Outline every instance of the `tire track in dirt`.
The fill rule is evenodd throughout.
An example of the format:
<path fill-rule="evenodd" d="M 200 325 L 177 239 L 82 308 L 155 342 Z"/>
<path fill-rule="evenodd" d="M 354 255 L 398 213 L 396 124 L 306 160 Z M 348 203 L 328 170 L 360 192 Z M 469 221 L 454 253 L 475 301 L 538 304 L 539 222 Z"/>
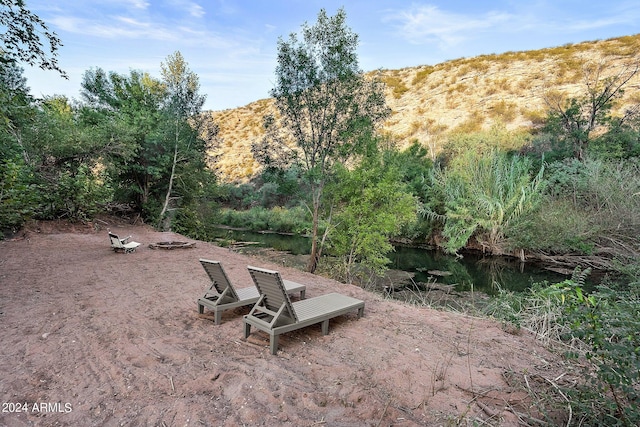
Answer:
<path fill-rule="evenodd" d="M 0 242 L 0 372 L 0 399 L 71 403 L 71 413 L 25 414 L 0 414 L 0 426 L 75 426 L 164 425 L 209 426 L 265 425 L 306 426 L 322 423 L 333 426 L 410 425 L 445 424 L 459 416 L 486 417 L 483 410 L 468 403 L 475 397 L 467 391 L 472 377 L 474 388 L 491 384 L 493 395 L 483 402 L 493 410 L 511 390 L 501 376 L 507 368 L 517 373 L 523 368 L 543 375 L 554 356 L 545 353 L 531 337 L 505 334 L 495 323 L 396 303 L 360 289 L 200 242 L 192 250 L 150 250 L 147 244 L 162 241 L 185 241 L 183 236 L 119 224 L 117 233 L 143 243 L 136 253 L 124 255 L 111 252 L 105 230 L 84 232 L 34 233 L 25 241 Z M 241 288 L 252 284 L 246 265 L 257 265 L 280 270 L 287 279 L 307 284 L 308 297 L 336 291 L 367 301 L 364 318 L 349 315 L 331 321 L 330 334 L 324 337 L 318 325 L 283 335 L 277 357 L 269 353 L 268 336 L 257 331 L 243 341 L 241 316 L 249 309 L 238 309 L 223 314 L 221 325 L 214 326 L 212 313 L 198 314 L 196 300 L 209 282 L 197 259 L 221 259 L 229 278 Z M 518 424 L 502 412 L 505 427 Z"/>

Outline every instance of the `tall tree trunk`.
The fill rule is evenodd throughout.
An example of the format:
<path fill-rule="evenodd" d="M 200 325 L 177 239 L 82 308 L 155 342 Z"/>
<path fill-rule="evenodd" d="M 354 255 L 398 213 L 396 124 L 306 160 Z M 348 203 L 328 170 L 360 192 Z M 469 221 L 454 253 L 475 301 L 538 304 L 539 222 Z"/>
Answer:
<path fill-rule="evenodd" d="M 318 235 L 319 213 L 319 207 L 314 200 L 313 212 L 312 229 L 312 241 L 310 257 L 308 262 L 307 271 L 311 273 L 314 273 L 317 267 L 318 261 Z"/>
<path fill-rule="evenodd" d="M 15 129 L 13 125 L 9 124 L 9 129 L 18 143 L 22 151 L 23 158 L 25 162 L 25 164 L 30 165 L 30 158 L 26 148 L 24 146 L 21 133 L 19 129 Z"/>
<path fill-rule="evenodd" d="M 308 272 L 314 273 L 317 268 L 319 257 L 318 234 L 320 207 L 320 202 L 322 191 L 322 185 L 318 185 L 316 188 L 312 188 L 312 201 L 313 205 L 312 210 L 312 240 L 311 251 L 307 269 Z"/>
<path fill-rule="evenodd" d="M 172 187 L 174 179 L 176 166 L 177 162 L 178 148 L 178 136 L 176 131 L 176 139 L 174 147 L 174 152 L 171 172 L 170 176 L 169 183 L 162 210 L 159 217 L 159 221 L 163 221 L 165 215 L 168 209 Z M 171 224 L 169 220 L 169 230 Z"/>

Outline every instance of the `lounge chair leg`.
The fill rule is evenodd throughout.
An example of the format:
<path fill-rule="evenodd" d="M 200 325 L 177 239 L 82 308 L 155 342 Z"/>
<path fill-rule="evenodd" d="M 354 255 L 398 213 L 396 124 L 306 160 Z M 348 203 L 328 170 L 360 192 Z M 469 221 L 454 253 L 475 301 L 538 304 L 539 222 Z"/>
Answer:
<path fill-rule="evenodd" d="M 300 291 L 300 299 L 305 299 L 306 293 L 306 289 L 304 289 Z"/>
<path fill-rule="evenodd" d="M 245 322 L 244 325 L 244 337 L 245 339 L 249 337 L 251 328 L 251 325 Z"/>
<path fill-rule="evenodd" d="M 213 313 L 215 313 L 215 317 L 214 322 L 217 326 L 218 325 L 221 323 L 221 318 L 222 312 L 217 310 Z"/>
<path fill-rule="evenodd" d="M 328 319 L 324 321 L 321 324 L 322 331 L 323 335 L 327 335 L 329 331 L 329 321 Z"/>
<path fill-rule="evenodd" d="M 198 304 L 199 310 L 199 314 L 203 314 L 204 312 L 204 306 L 200 304 Z"/>
<path fill-rule="evenodd" d="M 278 335 L 271 335 L 270 338 L 270 350 L 272 355 L 276 355 L 277 354 L 278 344 Z"/>
<path fill-rule="evenodd" d="M 362 307 L 358 309 L 357 317 L 360 318 L 364 315 L 364 307 Z"/>

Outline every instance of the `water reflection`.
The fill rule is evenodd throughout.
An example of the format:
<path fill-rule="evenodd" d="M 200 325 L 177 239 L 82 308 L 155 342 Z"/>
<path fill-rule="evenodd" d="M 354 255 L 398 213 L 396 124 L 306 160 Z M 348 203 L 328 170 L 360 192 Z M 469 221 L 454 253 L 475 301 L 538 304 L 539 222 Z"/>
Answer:
<path fill-rule="evenodd" d="M 279 251 L 288 252 L 294 255 L 300 255 L 309 254 L 311 248 L 310 239 L 302 236 L 294 235 L 287 235 L 276 233 L 262 233 L 229 229 L 219 229 L 214 237 L 217 238 L 217 243 L 227 246 L 256 246 L 266 248 L 272 248 Z"/>
<path fill-rule="evenodd" d="M 461 258 L 426 249 L 397 246 L 394 252 L 387 254 L 391 261 L 390 268 L 407 272 L 413 274 L 413 281 L 417 283 L 437 283 L 447 286 L 451 286 L 458 291 L 477 291 L 492 295 L 496 295 L 499 289 L 522 291 L 530 287 L 532 283 L 546 281 L 554 283 L 564 280 L 566 276 L 546 270 L 541 266 L 530 263 L 520 263 L 517 259 L 468 255 Z M 223 229 L 219 229 L 218 242 L 225 245 L 237 245 L 244 241 L 243 246 L 267 247 L 297 255 L 310 253 L 310 239 L 301 236 L 270 233 L 261 233 Z"/>
<path fill-rule="evenodd" d="M 461 258 L 426 249 L 403 247 L 396 247 L 396 251 L 388 255 L 392 262 L 392 268 L 414 273 L 414 282 L 431 282 L 436 281 L 445 285 L 453 285 L 457 291 L 480 291 L 494 296 L 501 289 L 516 291 L 522 291 L 528 289 L 532 283 L 546 281 L 553 283 L 567 279 L 563 275 L 546 270 L 540 266 L 530 263 L 522 263 L 515 259 L 500 257 L 488 257 L 476 256 L 468 254 Z"/>

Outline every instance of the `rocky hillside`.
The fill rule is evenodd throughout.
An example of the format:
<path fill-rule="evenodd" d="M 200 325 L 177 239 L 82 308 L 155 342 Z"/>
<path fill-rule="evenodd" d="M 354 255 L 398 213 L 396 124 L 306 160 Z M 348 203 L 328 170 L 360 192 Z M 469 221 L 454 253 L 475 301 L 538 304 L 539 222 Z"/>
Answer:
<path fill-rule="evenodd" d="M 499 122 L 509 129 L 529 129 L 540 123 L 547 113 L 543 96 L 551 91 L 571 96 L 585 93 L 585 75 L 584 68 L 586 64 L 606 64 L 606 75 L 618 73 L 626 66 L 640 63 L 640 34 L 607 40 L 588 42 L 532 51 L 513 52 L 458 59 L 431 66 L 419 66 L 395 70 L 382 70 L 371 72 L 387 84 L 387 102 L 393 113 L 384 125 L 383 131 L 389 134 L 403 146 L 415 140 L 426 145 L 435 156 L 448 134 L 455 131 L 470 132 L 488 128 Z M 262 99 L 239 108 L 210 112 L 212 118 L 220 127 L 221 143 L 217 153 L 218 159 L 215 166 L 224 181 L 245 181 L 259 171 L 259 165 L 254 161 L 250 151 L 251 143 L 262 137 L 262 118 L 266 113 L 275 112 L 273 99 Z M 640 103 L 640 75 L 636 75 L 628 84 L 621 102 L 615 108 L 621 112 L 626 105 Z"/>

